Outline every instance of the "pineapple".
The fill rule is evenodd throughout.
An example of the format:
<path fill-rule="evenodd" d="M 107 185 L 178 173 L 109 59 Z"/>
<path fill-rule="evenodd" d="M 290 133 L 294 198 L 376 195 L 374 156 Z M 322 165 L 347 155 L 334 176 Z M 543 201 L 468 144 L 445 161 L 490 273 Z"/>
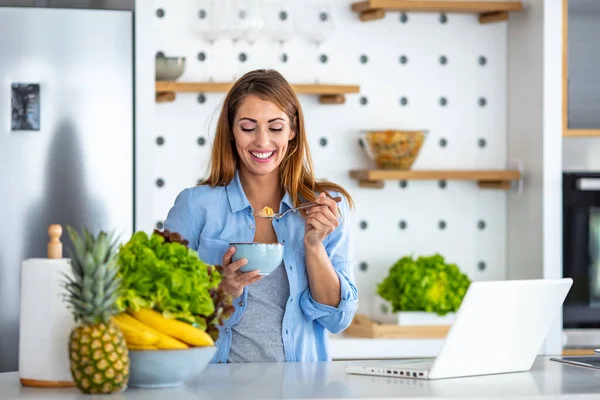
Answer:
<path fill-rule="evenodd" d="M 70 252 L 72 276 L 68 277 L 65 286 L 67 291 L 66 300 L 77 325 L 71 332 L 69 346 L 71 374 L 76 385 L 85 394 L 106 394 L 120 392 L 127 386 L 129 375 L 129 356 L 124 336 L 118 326 L 112 321 L 112 317 L 120 312 L 115 304 L 120 292 L 121 278 L 117 275 L 118 269 L 116 262 L 116 243 L 112 241 L 112 237 L 101 231 L 95 238 L 85 228 L 83 238 L 71 227 L 66 227 L 74 247 Z"/>

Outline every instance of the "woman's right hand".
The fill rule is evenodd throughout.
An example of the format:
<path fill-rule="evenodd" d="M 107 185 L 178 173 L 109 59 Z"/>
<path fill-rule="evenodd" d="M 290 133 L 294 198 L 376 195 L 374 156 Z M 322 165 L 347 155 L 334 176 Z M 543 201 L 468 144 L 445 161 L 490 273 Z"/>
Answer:
<path fill-rule="evenodd" d="M 232 257 L 235 252 L 235 247 L 230 247 L 223 257 L 222 270 L 223 279 L 221 282 L 221 286 L 223 290 L 235 299 L 241 296 L 245 287 L 261 279 L 262 277 L 257 269 L 249 272 L 242 272 L 238 270 L 248 262 L 244 257 L 232 263 Z"/>

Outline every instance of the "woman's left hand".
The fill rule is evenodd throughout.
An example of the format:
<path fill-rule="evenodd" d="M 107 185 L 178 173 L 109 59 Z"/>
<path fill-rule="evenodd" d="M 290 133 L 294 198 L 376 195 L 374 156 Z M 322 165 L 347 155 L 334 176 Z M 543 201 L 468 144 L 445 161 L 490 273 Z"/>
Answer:
<path fill-rule="evenodd" d="M 319 205 L 310 208 L 307 212 L 306 218 L 304 242 L 305 246 L 315 246 L 322 243 L 325 238 L 338 227 L 339 223 L 338 218 L 338 212 L 337 203 L 332 199 L 327 197 L 324 192 L 317 197 L 316 201 Z"/>

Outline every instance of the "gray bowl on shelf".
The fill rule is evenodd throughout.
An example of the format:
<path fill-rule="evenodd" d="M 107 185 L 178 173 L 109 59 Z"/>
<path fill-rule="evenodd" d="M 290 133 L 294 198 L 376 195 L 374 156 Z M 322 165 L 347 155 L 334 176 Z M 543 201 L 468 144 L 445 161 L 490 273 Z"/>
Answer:
<path fill-rule="evenodd" d="M 181 386 L 199 376 L 210 362 L 216 351 L 216 346 L 211 346 L 207 347 L 194 347 L 187 349 L 159 350 L 129 350 L 130 366 L 128 387 L 147 388 L 168 388 Z"/>
<path fill-rule="evenodd" d="M 170 57 L 160 56 L 155 58 L 155 71 L 156 81 L 174 81 L 178 79 L 183 73 L 185 69 L 185 57 Z"/>

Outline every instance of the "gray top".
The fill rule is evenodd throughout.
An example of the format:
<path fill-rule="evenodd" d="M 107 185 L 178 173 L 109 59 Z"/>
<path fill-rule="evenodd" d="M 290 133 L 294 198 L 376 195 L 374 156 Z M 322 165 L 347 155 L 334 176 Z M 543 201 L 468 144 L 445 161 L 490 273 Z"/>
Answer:
<path fill-rule="evenodd" d="M 289 295 L 289 285 L 285 268 L 283 262 L 279 267 L 263 278 L 247 287 L 248 294 L 246 308 L 239 322 L 231 327 L 232 339 L 228 360 L 229 363 L 270 362 L 285 361 L 282 333 L 282 323 L 286 305 Z"/>

